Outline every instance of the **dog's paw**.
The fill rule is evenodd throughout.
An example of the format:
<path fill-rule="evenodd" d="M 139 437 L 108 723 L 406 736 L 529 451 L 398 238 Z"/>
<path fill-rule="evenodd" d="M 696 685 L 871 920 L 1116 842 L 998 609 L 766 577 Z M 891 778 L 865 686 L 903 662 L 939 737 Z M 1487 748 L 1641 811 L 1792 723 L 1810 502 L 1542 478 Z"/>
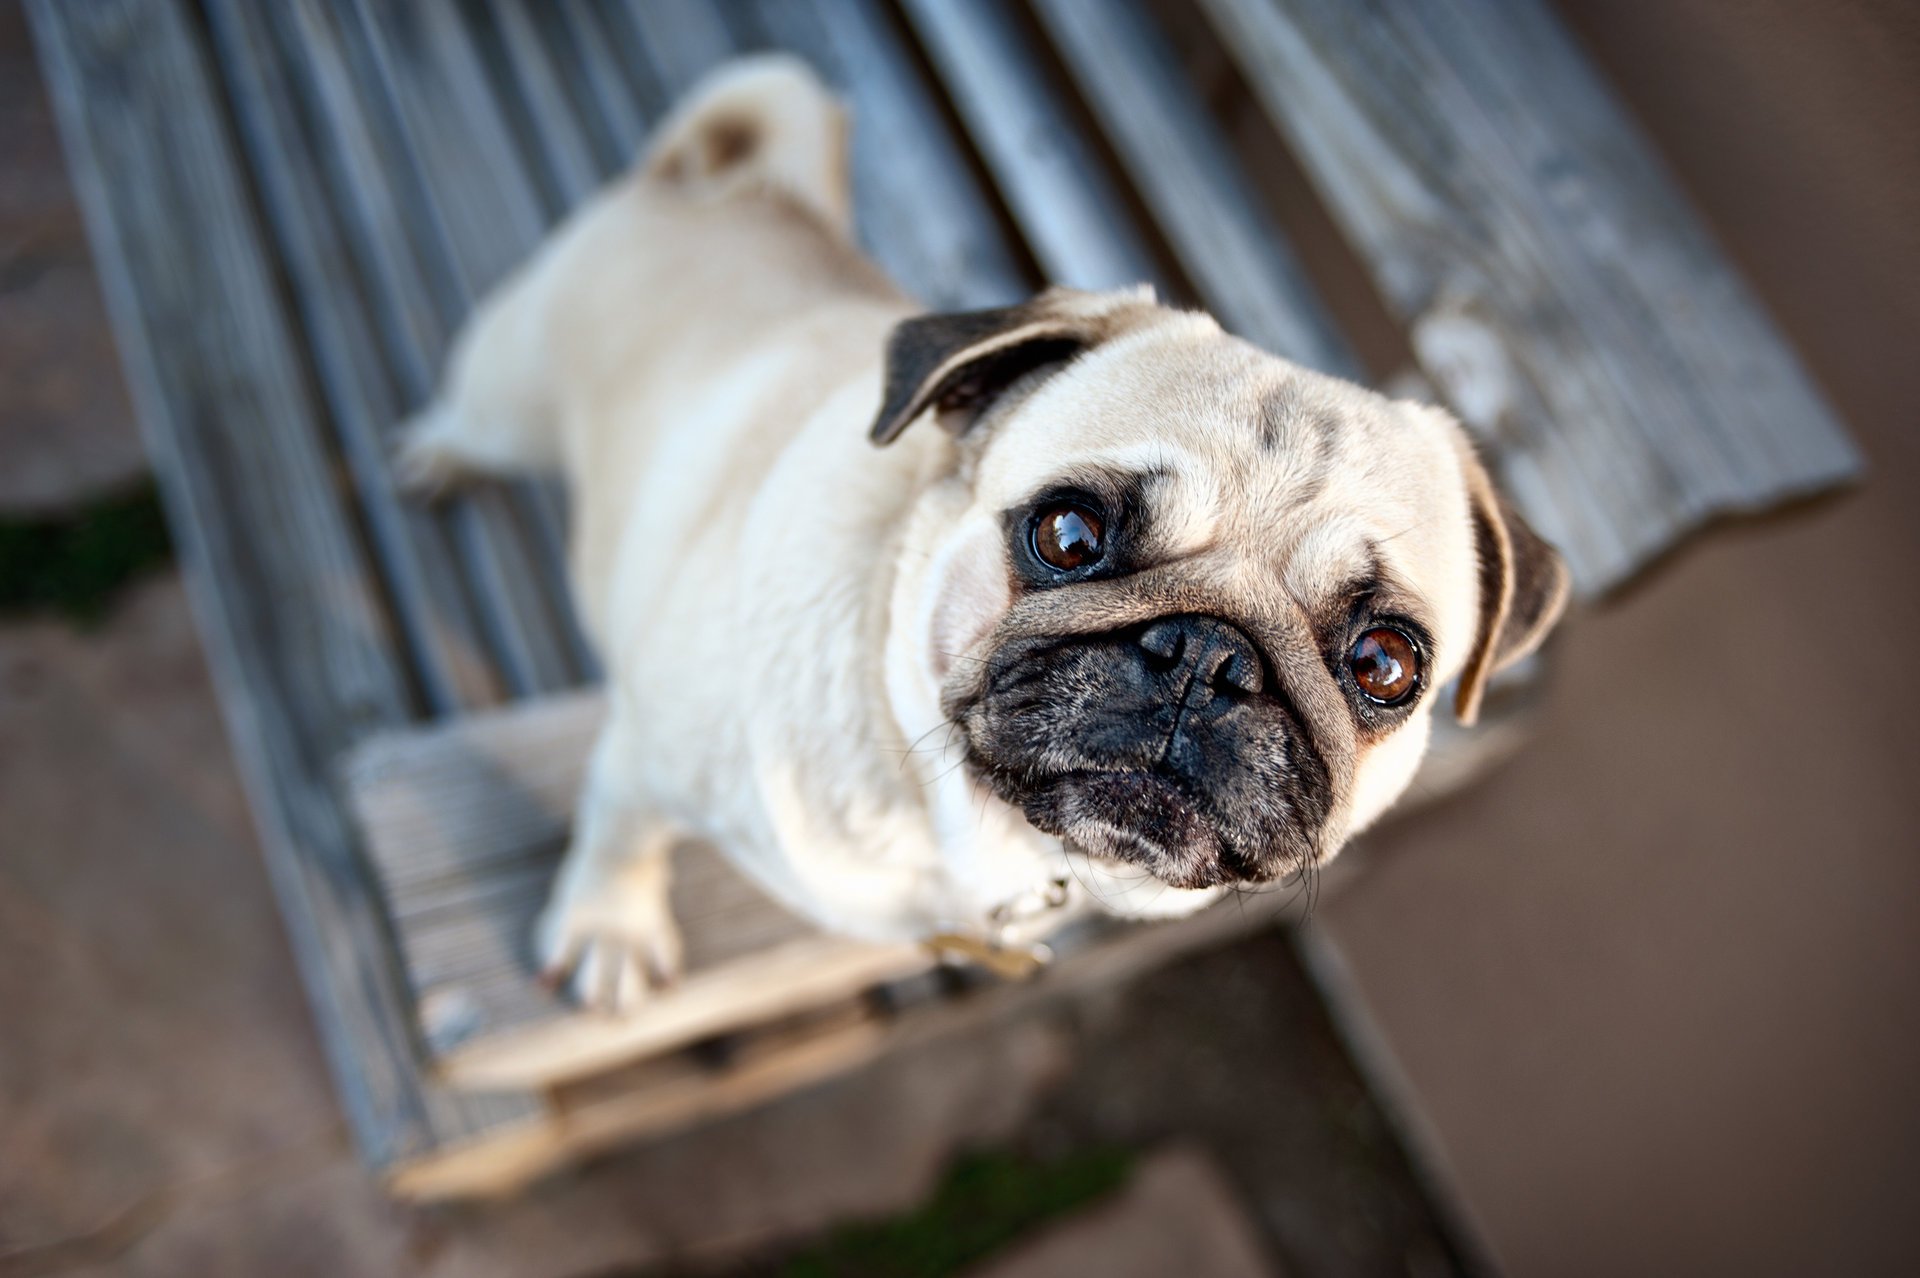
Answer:
<path fill-rule="evenodd" d="M 403 492 L 426 501 L 438 500 L 480 478 L 480 473 L 466 457 L 458 441 L 457 425 L 443 409 L 436 406 L 427 409 L 404 424 L 390 456 L 390 466 L 396 487 Z"/>
<path fill-rule="evenodd" d="M 594 1010 L 623 1013 L 636 1009 L 655 991 L 675 982 L 681 973 L 684 956 L 680 932 L 671 915 L 662 875 L 645 872 L 653 867 L 632 867 L 628 874 L 551 901 L 538 922 L 534 940 L 544 982 L 554 989 L 565 989 L 576 1002 Z"/>

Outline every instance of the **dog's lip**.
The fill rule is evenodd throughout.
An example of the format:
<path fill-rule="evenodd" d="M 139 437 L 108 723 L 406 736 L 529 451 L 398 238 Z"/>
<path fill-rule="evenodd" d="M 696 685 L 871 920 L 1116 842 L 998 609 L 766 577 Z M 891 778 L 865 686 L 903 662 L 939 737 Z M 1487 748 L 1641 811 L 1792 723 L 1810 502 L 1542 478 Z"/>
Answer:
<path fill-rule="evenodd" d="M 1070 785 L 1083 787 L 1121 784 L 1135 790 L 1148 789 L 1179 807 L 1185 815 L 1204 821 L 1208 820 L 1206 809 L 1174 778 L 1153 767 L 1128 764 L 1105 766 L 1089 764 L 1037 775 L 998 765 L 969 749 L 967 764 L 977 775 L 990 782 L 999 782 L 1006 789 L 1027 796 Z"/>
<path fill-rule="evenodd" d="M 1155 769 L 1130 766 L 1117 766 L 1112 768 L 1092 767 L 1078 768 L 1048 775 L 1039 782 L 1042 787 L 1070 783 L 1097 788 L 1109 786 L 1122 786 L 1134 790 L 1149 790 L 1168 800 L 1188 814 L 1204 819 L 1206 814 L 1202 805 L 1198 804 L 1176 780 Z"/>
<path fill-rule="evenodd" d="M 1193 816 L 1205 818 L 1204 810 L 1175 779 L 1154 768 L 1130 764 L 1101 765 L 1089 763 L 1057 771 L 1034 773 L 1000 765 L 969 747 L 966 763 L 975 775 L 990 782 L 999 782 L 1007 789 L 1030 794 L 1069 784 L 1097 785 L 1103 782 L 1132 781 L 1151 788 L 1171 798 Z"/>
<path fill-rule="evenodd" d="M 1203 803 L 1197 802 L 1178 780 L 1152 768 L 1130 767 L 1098 768 L 1072 769 L 1040 779 L 1030 791 L 1036 796 L 1059 787 L 1071 786 L 1098 801 L 1104 789 L 1117 807 L 1144 799 L 1176 807 L 1181 817 L 1205 827 L 1216 840 L 1210 861 L 1209 881 L 1190 886 L 1208 886 L 1215 882 L 1243 882 L 1257 884 L 1277 878 L 1275 870 L 1250 869 L 1219 840 L 1219 830 Z M 1073 851 L 1088 858 L 1116 865 L 1127 865 L 1129 860 L 1089 850 L 1069 829 L 1059 835 Z M 1138 837 L 1124 824 L 1115 821 L 1112 828 L 1131 837 Z"/>
<path fill-rule="evenodd" d="M 1158 877 L 1179 887 L 1210 887 L 1236 876 L 1226 861 L 1217 825 L 1175 780 L 1149 768 L 1075 769 L 1048 777 L 1034 789 L 1034 799 L 1049 802 L 1064 816 L 1055 832 L 1065 840 L 1107 862 L 1143 864 Z M 1108 850 L 1132 846 L 1137 856 Z"/>

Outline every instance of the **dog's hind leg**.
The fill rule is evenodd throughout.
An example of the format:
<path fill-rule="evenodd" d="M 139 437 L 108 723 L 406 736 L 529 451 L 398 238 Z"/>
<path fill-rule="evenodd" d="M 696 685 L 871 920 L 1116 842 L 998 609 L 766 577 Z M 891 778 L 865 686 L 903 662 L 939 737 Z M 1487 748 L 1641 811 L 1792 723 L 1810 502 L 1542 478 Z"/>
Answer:
<path fill-rule="evenodd" d="M 541 275 L 542 257 L 537 257 L 483 299 L 457 336 L 437 398 L 402 427 L 393 462 L 396 478 L 404 488 L 431 493 L 478 476 L 557 469 L 561 444 L 553 412 Z"/>

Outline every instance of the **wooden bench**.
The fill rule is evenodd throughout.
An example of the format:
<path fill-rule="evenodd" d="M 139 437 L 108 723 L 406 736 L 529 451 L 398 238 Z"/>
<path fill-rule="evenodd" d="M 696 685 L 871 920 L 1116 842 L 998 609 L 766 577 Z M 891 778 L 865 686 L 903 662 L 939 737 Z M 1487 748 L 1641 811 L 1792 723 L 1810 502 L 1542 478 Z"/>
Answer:
<path fill-rule="evenodd" d="M 1001 304 L 1052 280 L 1093 288 L 1149 280 L 1282 354 L 1359 379 L 1425 381 L 1479 433 L 1529 517 L 1569 554 L 1582 596 L 1597 599 L 1708 521 L 1815 493 L 1853 477 L 1860 459 L 1791 354 L 1543 0 L 1434 5 L 1415 0 L 1029 0 L 627 0 L 33 0 L 32 14 L 140 414 L 165 493 L 269 864 L 343 1100 L 366 1160 L 415 1198 L 499 1191 L 578 1153 L 747 1106 L 917 1041 L 982 1027 L 1272 919 L 1279 898 L 1166 926 L 1090 929 L 1040 981 L 1023 985 L 808 934 L 711 860 L 688 854 L 679 889 L 696 959 L 685 987 L 630 1023 L 571 1015 L 531 983 L 523 939 L 557 855 L 597 704 L 594 666 L 564 599 L 559 498 L 538 485 L 480 490 L 438 511 L 402 502 L 384 466 L 392 424 L 426 399 L 450 334 L 474 298 L 636 149 L 648 126 L 706 68 L 744 49 L 797 49 L 844 89 L 855 110 L 858 223 L 875 257 L 933 307 Z M 1275 186 L 1297 172 L 1371 287 L 1406 359 L 1362 359 L 1321 296 L 1328 263 L 1301 260 L 1276 214 Z"/>

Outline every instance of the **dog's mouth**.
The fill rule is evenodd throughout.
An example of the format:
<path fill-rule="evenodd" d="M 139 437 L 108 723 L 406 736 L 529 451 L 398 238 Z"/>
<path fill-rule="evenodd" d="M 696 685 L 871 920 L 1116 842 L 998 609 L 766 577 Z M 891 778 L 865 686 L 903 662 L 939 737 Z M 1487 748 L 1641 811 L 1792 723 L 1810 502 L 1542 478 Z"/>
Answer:
<path fill-rule="evenodd" d="M 1037 827 L 1097 856 L 1138 866 L 1172 887 L 1187 888 L 1269 882 L 1317 862 L 1332 798 L 1332 779 L 1291 701 L 1264 666 L 1255 673 L 1256 648 L 1239 631 L 1215 619 L 1181 614 L 1171 648 L 1132 627 L 1059 641 L 1026 640 L 1005 644 L 943 706 L 963 734 L 970 773 Z M 1245 661 L 1241 682 L 1229 677 Z"/>
<path fill-rule="evenodd" d="M 1174 888 L 1197 888 L 1266 879 L 1230 847 L 1201 798 L 1191 794 L 1176 779 L 1149 768 L 1076 769 L 1038 777 L 1013 775 L 974 754 L 968 765 L 1000 798 L 1019 808 L 1035 828 L 1062 838 L 1088 856 L 1140 866 Z"/>

